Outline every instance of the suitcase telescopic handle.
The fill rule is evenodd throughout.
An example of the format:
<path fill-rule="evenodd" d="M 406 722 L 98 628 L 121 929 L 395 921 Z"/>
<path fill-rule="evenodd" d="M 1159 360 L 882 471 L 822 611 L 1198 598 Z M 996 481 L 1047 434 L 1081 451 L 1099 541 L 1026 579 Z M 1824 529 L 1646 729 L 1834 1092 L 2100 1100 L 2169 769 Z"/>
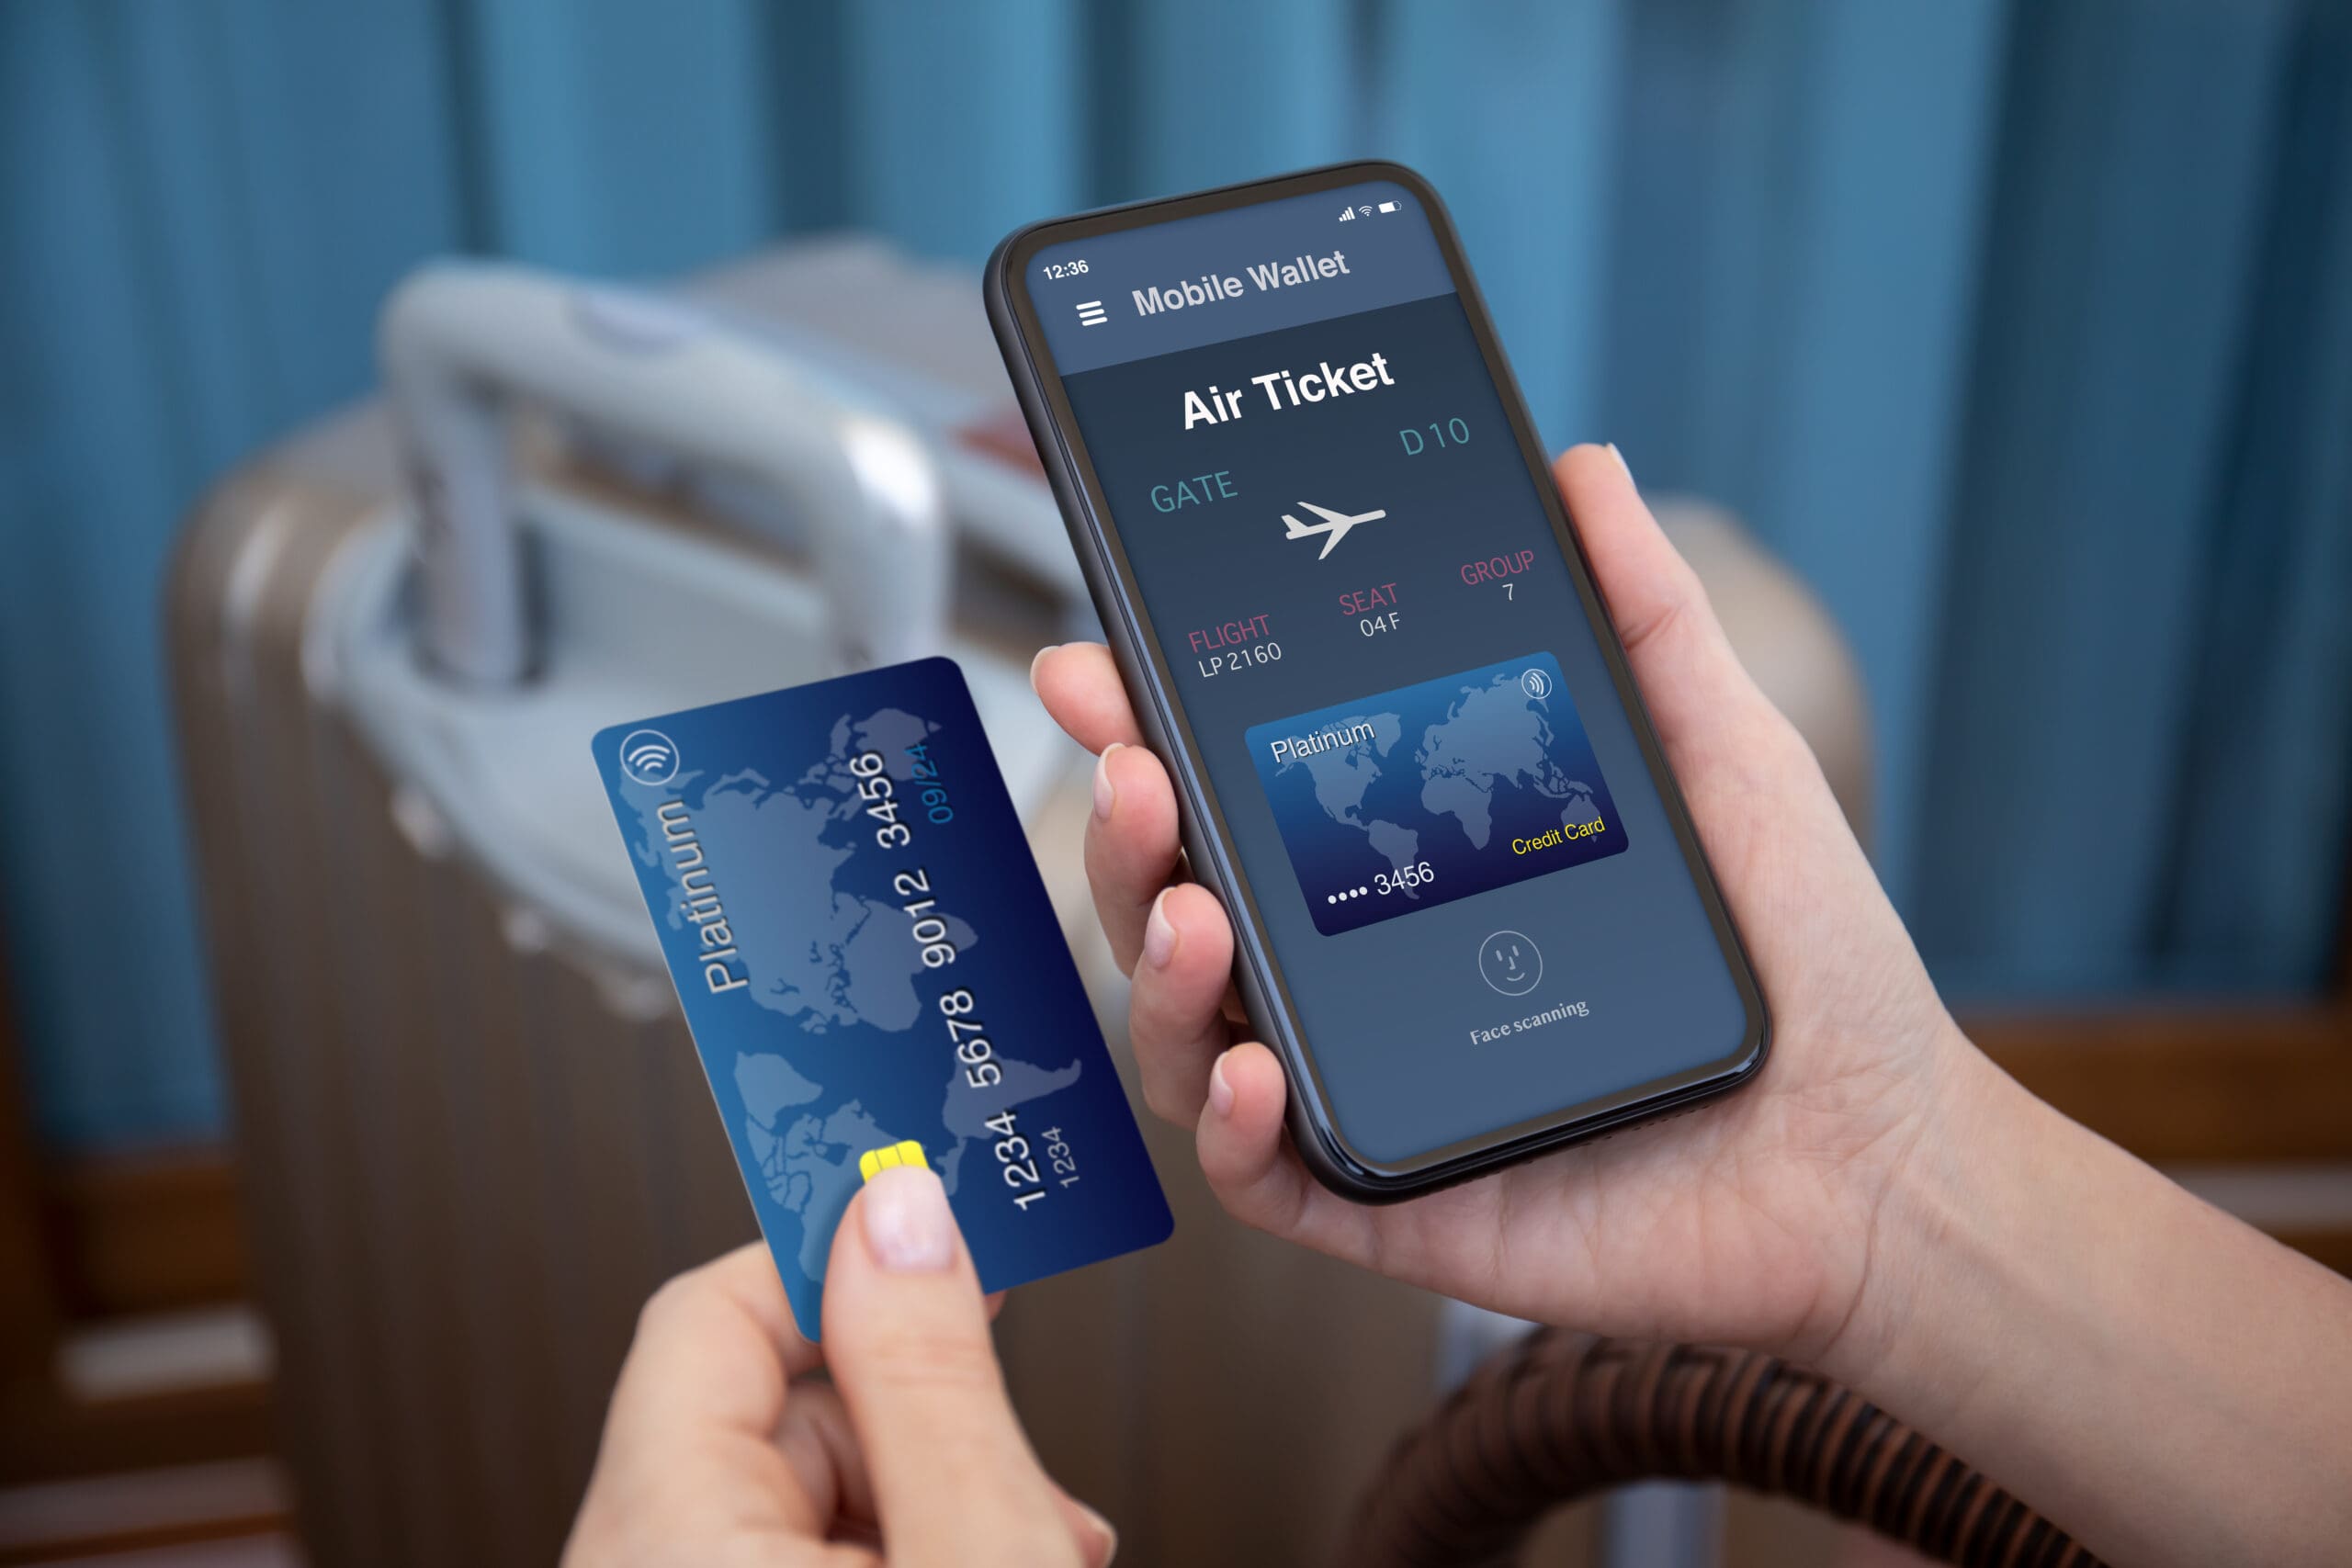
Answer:
<path fill-rule="evenodd" d="M 408 276 L 385 304 L 378 348 L 418 505 L 424 655 L 447 676 L 480 685 L 514 684 L 533 671 L 539 631 L 514 503 L 504 409 L 516 398 L 736 473 L 771 489 L 808 531 L 836 655 L 846 669 L 914 657 L 941 647 L 951 564 L 942 491 L 927 449 L 904 424 L 819 391 L 788 358 L 681 303 L 504 264 L 435 263 Z"/>

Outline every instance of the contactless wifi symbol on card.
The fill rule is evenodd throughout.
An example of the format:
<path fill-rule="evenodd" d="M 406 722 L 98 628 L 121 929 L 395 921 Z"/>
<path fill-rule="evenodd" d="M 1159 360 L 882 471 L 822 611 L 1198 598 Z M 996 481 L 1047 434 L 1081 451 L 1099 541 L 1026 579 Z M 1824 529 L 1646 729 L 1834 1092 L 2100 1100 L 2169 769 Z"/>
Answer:
<path fill-rule="evenodd" d="M 631 731 L 620 743 L 619 755 L 624 773 L 633 782 L 649 786 L 667 784 L 677 774 L 679 759 L 676 745 L 662 732 L 649 728 Z"/>

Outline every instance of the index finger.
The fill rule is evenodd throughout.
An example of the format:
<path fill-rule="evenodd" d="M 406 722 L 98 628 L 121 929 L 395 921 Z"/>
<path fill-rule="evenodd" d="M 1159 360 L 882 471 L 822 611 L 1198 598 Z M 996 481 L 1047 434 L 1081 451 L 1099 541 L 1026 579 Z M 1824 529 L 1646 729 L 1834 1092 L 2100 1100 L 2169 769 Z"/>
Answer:
<path fill-rule="evenodd" d="M 1100 643 L 1071 643 L 1046 649 L 1037 655 L 1032 666 L 1032 682 L 1050 715 L 1071 737 L 1091 751 L 1099 753 L 1112 744 L 1140 745 L 1144 739 L 1110 650 Z"/>
<path fill-rule="evenodd" d="M 1728 642 L 1697 574 L 1665 535 L 1635 487 L 1629 468 L 1615 449 L 1587 445 L 1569 449 L 1555 462 L 1556 478 L 1650 713 L 1671 756 L 1681 742 L 1723 735 L 1727 718 L 1752 714 L 1766 705 Z"/>
<path fill-rule="evenodd" d="M 775 1440 L 786 1411 L 790 1379 L 818 1364 L 818 1349 L 797 1332 L 769 1253 L 755 1244 L 670 1280 L 648 1302 L 616 1387 L 592 1477 L 565 1560 L 569 1565 L 636 1560 L 629 1544 L 720 1518 L 787 1534 L 821 1535 L 831 1506 L 821 1469 L 804 1474 Z"/>
<path fill-rule="evenodd" d="M 613 1397 L 616 1424 L 666 1426 L 673 1421 L 691 1419 L 698 1426 L 720 1425 L 763 1435 L 773 1429 L 789 1380 L 819 1366 L 821 1351 L 797 1333 L 771 1254 L 763 1243 L 752 1243 L 672 1280 L 649 1299 Z"/>

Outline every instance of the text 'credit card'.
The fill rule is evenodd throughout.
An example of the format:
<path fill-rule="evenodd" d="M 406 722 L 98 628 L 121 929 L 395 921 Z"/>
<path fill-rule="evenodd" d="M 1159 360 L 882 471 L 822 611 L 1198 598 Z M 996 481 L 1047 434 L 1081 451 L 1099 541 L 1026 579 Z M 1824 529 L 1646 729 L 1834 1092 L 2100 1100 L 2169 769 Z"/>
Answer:
<path fill-rule="evenodd" d="M 1250 728 L 1244 736 L 1317 930 L 1329 936 L 1623 851 L 1628 840 L 1554 656 L 1539 653 Z"/>

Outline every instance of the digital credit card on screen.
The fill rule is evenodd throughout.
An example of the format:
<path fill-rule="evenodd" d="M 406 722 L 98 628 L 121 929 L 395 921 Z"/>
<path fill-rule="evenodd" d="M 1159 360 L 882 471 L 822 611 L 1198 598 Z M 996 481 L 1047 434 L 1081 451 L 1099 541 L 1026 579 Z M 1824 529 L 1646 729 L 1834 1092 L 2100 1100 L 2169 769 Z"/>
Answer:
<path fill-rule="evenodd" d="M 1245 737 L 1313 922 L 1329 936 L 1622 852 L 1628 840 L 1554 656 L 1541 652 L 1249 728 Z"/>
<path fill-rule="evenodd" d="M 885 1166 L 921 1161 L 940 1173 L 985 1290 L 1001 1290 L 1158 1243 L 1171 1232 L 1171 1216 L 963 677 L 952 660 L 935 658 L 612 727 L 594 737 L 594 750 L 718 1108 L 802 1333 L 817 1338 L 824 1272 L 836 1224 L 861 1183 Z"/>

